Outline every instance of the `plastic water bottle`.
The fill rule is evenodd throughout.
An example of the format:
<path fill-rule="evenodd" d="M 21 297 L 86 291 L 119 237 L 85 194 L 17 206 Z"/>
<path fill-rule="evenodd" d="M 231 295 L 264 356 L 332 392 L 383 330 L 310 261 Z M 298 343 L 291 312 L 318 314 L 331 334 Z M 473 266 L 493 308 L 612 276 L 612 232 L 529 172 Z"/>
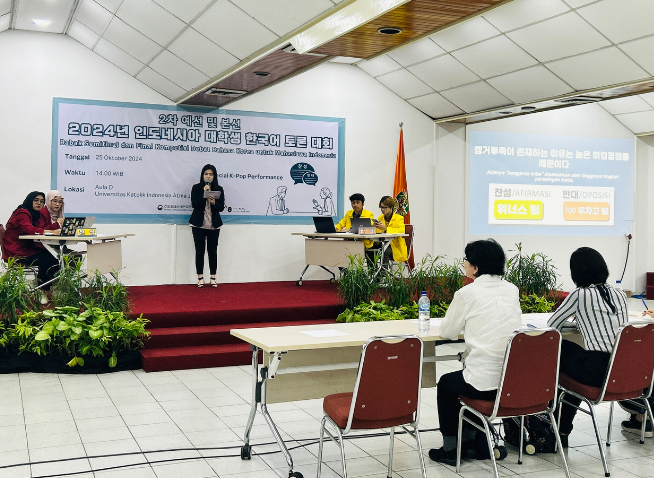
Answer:
<path fill-rule="evenodd" d="M 418 317 L 418 321 L 419 329 L 421 333 L 425 333 L 429 332 L 430 328 L 430 301 L 425 291 L 423 291 L 420 298 L 418 302 L 419 313 Z"/>

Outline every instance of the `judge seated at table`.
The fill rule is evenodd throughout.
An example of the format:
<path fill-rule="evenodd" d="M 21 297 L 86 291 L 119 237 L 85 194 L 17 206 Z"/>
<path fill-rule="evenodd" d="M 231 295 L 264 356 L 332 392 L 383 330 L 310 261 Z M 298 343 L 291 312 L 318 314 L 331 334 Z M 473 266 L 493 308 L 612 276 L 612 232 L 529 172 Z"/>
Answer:
<path fill-rule="evenodd" d="M 365 199 L 363 195 L 359 193 L 355 193 L 348 198 L 351 202 L 352 209 L 346 212 L 345 216 L 335 226 L 336 231 L 341 232 L 350 232 L 352 219 L 367 218 L 374 220 L 374 214 L 363 207 L 364 205 Z M 367 239 L 363 241 L 365 248 L 369 248 L 373 246 L 373 241 Z"/>
<path fill-rule="evenodd" d="M 448 372 L 440 378 L 437 388 L 437 402 L 440 430 L 443 436 L 443 447 L 429 450 L 430 460 L 455 466 L 459 412 L 461 407 L 459 395 L 481 400 L 495 400 L 508 339 L 514 331 L 521 327 L 521 312 L 518 288 L 502 278 L 506 261 L 504 252 L 500 245 L 492 239 L 471 242 L 465 247 L 464 267 L 466 276 L 474 281 L 456 292 L 441 324 L 440 335 L 447 339 L 457 339 L 463 329 L 467 355 L 463 371 Z M 488 459 L 490 454 L 484 434 L 466 426 L 462 433 L 462 448 L 474 453 L 475 459 Z"/>
<path fill-rule="evenodd" d="M 61 231 L 59 222 L 52 223 L 49 212 L 45 206 L 45 193 L 38 191 L 33 191 L 27 195 L 23 203 L 15 209 L 7 223 L 3 243 L 3 259 L 16 258 L 20 264 L 31 266 L 38 266 L 38 277 L 39 283 L 49 282 L 57 272 L 58 260 L 40 243 L 30 240 L 18 239 L 23 235 L 43 235 L 47 231 L 55 235 L 59 235 Z M 43 288 L 49 290 L 49 285 Z"/>

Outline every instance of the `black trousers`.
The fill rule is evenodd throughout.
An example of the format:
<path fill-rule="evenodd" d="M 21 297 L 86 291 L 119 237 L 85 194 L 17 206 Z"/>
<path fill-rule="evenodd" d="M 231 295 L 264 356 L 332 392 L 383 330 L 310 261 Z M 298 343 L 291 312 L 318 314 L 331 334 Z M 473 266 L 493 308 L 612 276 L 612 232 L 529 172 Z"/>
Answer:
<path fill-rule="evenodd" d="M 51 254 L 46 249 L 29 257 L 18 259 L 17 263 L 27 266 L 38 266 L 38 283 L 41 284 L 49 281 L 53 279 L 59 268 L 59 264 L 58 259 Z M 49 284 L 42 289 L 47 290 L 51 289 Z"/>
<path fill-rule="evenodd" d="M 495 400 L 498 390 L 480 391 L 464 381 L 463 371 L 457 371 L 443 375 L 440 379 L 437 386 L 437 404 L 439 419 L 441 433 L 445 436 L 456 436 L 458 432 L 458 418 L 461 407 L 458 398 L 460 394 L 473 399 L 488 400 Z M 465 415 L 477 422 L 481 425 L 477 418 L 472 415 Z"/>
<path fill-rule="evenodd" d="M 564 340 L 562 342 L 560 364 L 560 372 L 583 384 L 597 387 L 601 386 L 604 380 L 610 358 L 610 353 L 598 351 L 588 351 L 579 345 L 570 341 Z M 569 434 L 573 428 L 573 420 L 578 409 L 563 403 L 561 410 L 561 418 L 559 426 L 559 432 L 563 434 Z M 580 404 L 581 400 L 571 395 L 565 395 L 565 400 L 576 405 Z M 558 413 L 558 409 L 555 412 L 555 418 Z"/>
<path fill-rule="evenodd" d="M 191 227 L 195 248 L 195 258 L 196 272 L 199 276 L 203 274 L 204 262 L 205 244 L 209 262 L 210 274 L 215 276 L 217 269 L 217 248 L 220 231 L 220 229 L 205 229 L 197 227 Z"/>

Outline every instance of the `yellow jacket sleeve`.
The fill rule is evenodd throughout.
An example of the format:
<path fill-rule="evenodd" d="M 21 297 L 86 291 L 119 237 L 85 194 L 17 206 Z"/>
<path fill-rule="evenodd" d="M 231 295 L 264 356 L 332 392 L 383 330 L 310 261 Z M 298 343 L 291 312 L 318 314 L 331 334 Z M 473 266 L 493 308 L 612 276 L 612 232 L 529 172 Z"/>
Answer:
<path fill-rule="evenodd" d="M 350 229 L 351 227 L 351 219 L 353 214 L 353 210 L 350 210 L 346 212 L 344 217 L 335 226 L 335 230 L 339 231 L 343 229 Z"/>
<path fill-rule="evenodd" d="M 391 242 L 391 246 L 393 254 L 393 260 L 396 262 L 405 262 L 408 258 L 406 243 L 403 237 L 393 238 Z M 387 226 L 386 232 L 390 234 L 405 233 L 405 228 L 404 217 L 398 214 L 393 214 Z M 380 215 L 377 221 L 384 222 L 384 216 Z"/>
<path fill-rule="evenodd" d="M 361 218 L 369 218 L 373 220 L 374 220 L 374 214 L 371 212 L 364 209 L 363 209 L 361 214 Z M 363 240 L 364 246 L 365 248 L 369 248 L 372 247 L 374 242 L 371 240 L 365 239 L 367 240 Z"/>

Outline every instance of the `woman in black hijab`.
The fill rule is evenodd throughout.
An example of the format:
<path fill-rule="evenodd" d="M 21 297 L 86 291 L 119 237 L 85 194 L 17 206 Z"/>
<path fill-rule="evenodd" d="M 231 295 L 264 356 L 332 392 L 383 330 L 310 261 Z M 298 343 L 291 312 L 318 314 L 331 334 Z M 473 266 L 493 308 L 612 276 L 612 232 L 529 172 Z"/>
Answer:
<path fill-rule="evenodd" d="M 7 223 L 3 242 L 2 253 L 4 261 L 14 256 L 21 265 L 38 266 L 38 279 L 40 283 L 48 282 L 53 278 L 57 270 L 58 260 L 40 243 L 29 240 L 18 239 L 24 235 L 43 235 L 47 231 L 55 235 L 60 235 L 60 225 L 56 222 L 52 225 L 49 213 L 45 207 L 45 193 L 38 191 L 30 192 L 21 205 L 15 209 Z M 43 288 L 49 290 L 49 285 Z"/>

